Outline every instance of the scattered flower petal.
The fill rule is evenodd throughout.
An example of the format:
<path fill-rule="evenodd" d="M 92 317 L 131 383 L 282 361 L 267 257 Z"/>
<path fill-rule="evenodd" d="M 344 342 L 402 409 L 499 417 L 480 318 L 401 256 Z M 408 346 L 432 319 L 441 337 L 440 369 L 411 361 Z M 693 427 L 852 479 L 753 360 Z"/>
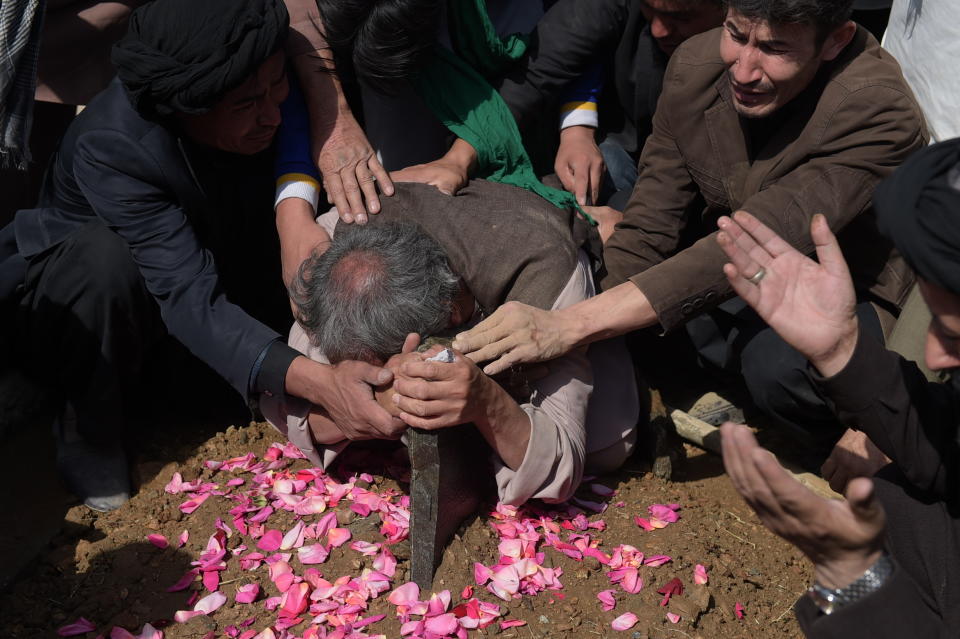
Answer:
<path fill-rule="evenodd" d="M 610 611 L 614 609 L 616 605 L 616 602 L 614 596 L 615 590 L 609 589 L 597 593 L 597 597 L 601 603 L 603 611 Z"/>
<path fill-rule="evenodd" d="M 708 576 L 706 568 L 700 564 L 696 564 L 694 571 L 694 583 L 700 585 L 706 585 L 708 582 Z"/>
<path fill-rule="evenodd" d="M 623 631 L 628 630 L 634 626 L 638 621 L 637 615 L 631 612 L 627 612 L 614 619 L 611 623 L 611 628 L 618 631 Z"/>
<path fill-rule="evenodd" d="M 164 549 L 168 547 L 169 543 L 165 536 L 161 534 L 147 534 L 147 540 L 156 547 L 160 549 Z"/>
<path fill-rule="evenodd" d="M 96 626 L 91 622 L 83 617 L 79 617 L 75 622 L 60 627 L 57 631 L 57 635 L 63 637 L 75 636 L 96 630 Z"/>

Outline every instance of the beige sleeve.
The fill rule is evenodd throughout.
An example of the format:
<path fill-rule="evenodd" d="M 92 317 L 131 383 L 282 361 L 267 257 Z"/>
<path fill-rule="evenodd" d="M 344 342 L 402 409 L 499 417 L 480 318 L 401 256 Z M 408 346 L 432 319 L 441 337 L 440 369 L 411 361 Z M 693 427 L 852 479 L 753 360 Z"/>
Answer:
<path fill-rule="evenodd" d="M 515 471 L 496 460 L 496 481 L 501 502 L 517 505 L 535 497 L 551 503 L 566 501 L 574 492 L 582 480 L 586 443 L 586 416 L 593 383 L 592 372 L 584 347 L 547 363 L 550 372 L 544 377 L 531 383 L 533 391 L 530 402 L 520 405 L 531 420 L 531 434 L 523 462 Z M 560 309 L 593 296 L 595 292 L 588 259 L 581 250 L 577 265 L 565 287 L 553 305 L 553 310 Z"/>

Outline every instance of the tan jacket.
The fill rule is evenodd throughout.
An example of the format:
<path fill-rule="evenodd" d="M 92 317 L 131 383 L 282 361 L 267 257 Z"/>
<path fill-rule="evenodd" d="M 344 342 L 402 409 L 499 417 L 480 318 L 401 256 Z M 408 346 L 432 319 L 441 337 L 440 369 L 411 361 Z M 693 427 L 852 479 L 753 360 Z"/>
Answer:
<path fill-rule="evenodd" d="M 754 215 L 803 252 L 813 252 L 808 228 L 813 214 L 823 213 L 839 238 L 859 292 L 896 310 L 906 298 L 914 275 L 889 242 L 877 233 L 871 202 L 875 186 L 914 151 L 923 147 L 927 138 L 921 112 L 894 59 L 861 27 L 841 55 L 822 69 L 811 85 L 773 117 L 779 120 L 766 142 L 752 155 L 747 130 L 733 107 L 725 66 L 719 56 L 720 28 L 689 39 L 670 59 L 652 129 L 639 162 L 640 174 L 622 221 L 603 251 L 608 273 L 603 283 L 605 289 L 630 279 L 646 295 L 666 332 L 732 295 L 721 268 L 726 258 L 714 239 L 717 217 L 743 208 Z"/>

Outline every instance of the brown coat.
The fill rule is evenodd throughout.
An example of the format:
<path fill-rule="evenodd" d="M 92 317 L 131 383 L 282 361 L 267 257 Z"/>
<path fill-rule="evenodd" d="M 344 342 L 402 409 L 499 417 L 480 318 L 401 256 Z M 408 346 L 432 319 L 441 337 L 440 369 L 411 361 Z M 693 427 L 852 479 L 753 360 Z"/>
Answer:
<path fill-rule="evenodd" d="M 838 235 L 859 292 L 896 310 L 905 299 L 914 277 L 904 261 L 877 231 L 871 201 L 875 186 L 914 151 L 924 146 L 927 138 L 921 112 L 894 59 L 861 27 L 841 55 L 822 69 L 811 86 L 774 116 L 779 123 L 764 145 L 751 155 L 748 134 L 733 106 L 725 66 L 719 56 L 720 28 L 692 38 L 675 52 L 668 67 L 652 130 L 640 159 L 640 175 L 621 222 L 603 250 L 607 270 L 605 289 L 630 279 L 647 297 L 667 332 L 733 294 L 721 270 L 726 258 L 714 239 L 717 217 L 742 209 L 750 212 L 803 252 L 813 252 L 808 228 L 813 215 L 822 212 Z"/>

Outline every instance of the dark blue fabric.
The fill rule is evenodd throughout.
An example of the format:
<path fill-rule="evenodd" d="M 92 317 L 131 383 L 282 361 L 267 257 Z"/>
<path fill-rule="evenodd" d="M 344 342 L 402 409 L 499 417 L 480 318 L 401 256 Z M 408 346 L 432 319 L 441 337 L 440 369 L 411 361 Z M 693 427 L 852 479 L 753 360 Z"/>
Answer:
<path fill-rule="evenodd" d="M 275 176 L 279 178 L 286 174 L 297 173 L 308 175 L 320 182 L 321 178 L 316 165 L 311 159 L 309 118 L 305 98 L 294 74 L 288 74 L 289 95 L 281 106 L 282 122 L 278 131 L 276 143 L 277 153 Z"/>
<path fill-rule="evenodd" d="M 194 227 L 216 203 L 207 200 L 178 137 L 170 127 L 145 120 L 134 111 L 120 84 L 116 81 L 89 104 L 69 128 L 46 177 L 39 207 L 18 212 L 14 224 L 20 253 L 28 259 L 59 243 L 91 220 L 98 218 L 126 242 L 148 289 L 157 302 L 167 331 L 228 381 L 239 392 L 246 397 L 252 369 L 261 352 L 280 335 L 252 317 L 227 299 L 221 287 L 212 255 L 200 242 Z"/>

